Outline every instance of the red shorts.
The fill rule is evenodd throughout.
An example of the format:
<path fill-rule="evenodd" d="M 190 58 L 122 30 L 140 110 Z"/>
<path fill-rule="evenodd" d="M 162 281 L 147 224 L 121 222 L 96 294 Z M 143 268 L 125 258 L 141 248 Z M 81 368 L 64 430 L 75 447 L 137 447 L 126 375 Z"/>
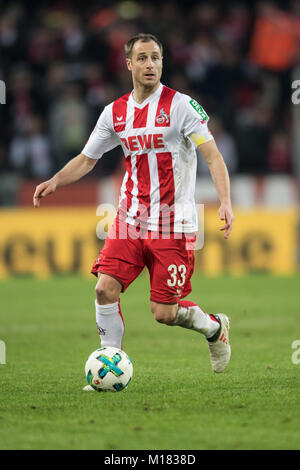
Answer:
<path fill-rule="evenodd" d="M 120 236 L 117 218 L 108 234 L 103 248 L 93 266 L 91 271 L 96 277 L 100 273 L 104 273 L 118 280 L 122 285 L 122 293 L 134 281 L 145 267 L 149 269 L 151 291 L 150 300 L 160 303 L 169 304 L 175 304 L 190 293 L 192 289 L 191 280 L 194 269 L 194 244 L 196 236 L 181 234 L 172 234 L 165 240 L 161 234 L 153 232 L 145 232 L 138 238 L 135 231 L 133 237 L 131 232 L 132 226 L 126 224 L 127 238 Z"/>

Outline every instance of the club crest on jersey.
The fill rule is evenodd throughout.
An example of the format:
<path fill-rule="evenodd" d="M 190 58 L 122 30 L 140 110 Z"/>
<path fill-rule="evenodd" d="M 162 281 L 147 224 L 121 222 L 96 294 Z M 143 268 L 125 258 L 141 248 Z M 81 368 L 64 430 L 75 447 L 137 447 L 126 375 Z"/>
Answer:
<path fill-rule="evenodd" d="M 160 113 L 157 117 L 156 120 L 157 124 L 161 125 L 164 124 L 168 124 L 170 120 L 168 115 L 165 113 L 163 108 L 160 109 Z"/>

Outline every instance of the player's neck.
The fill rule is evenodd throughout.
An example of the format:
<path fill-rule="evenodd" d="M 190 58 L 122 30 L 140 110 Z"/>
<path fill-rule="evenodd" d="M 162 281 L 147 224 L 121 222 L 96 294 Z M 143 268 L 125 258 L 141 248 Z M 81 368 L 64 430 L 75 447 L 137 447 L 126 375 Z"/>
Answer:
<path fill-rule="evenodd" d="M 144 101 L 158 89 L 160 85 L 159 81 L 157 84 L 152 87 L 146 87 L 142 85 L 138 84 L 134 84 L 133 97 L 135 101 L 139 104 L 143 103 Z"/>

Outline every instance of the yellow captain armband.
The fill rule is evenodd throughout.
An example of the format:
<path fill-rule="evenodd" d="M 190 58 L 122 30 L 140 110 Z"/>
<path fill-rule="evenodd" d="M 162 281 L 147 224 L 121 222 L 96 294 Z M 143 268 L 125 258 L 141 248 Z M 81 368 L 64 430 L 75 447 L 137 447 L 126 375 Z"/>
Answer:
<path fill-rule="evenodd" d="M 204 137 L 197 133 L 194 133 L 189 136 L 193 141 L 196 145 L 196 146 L 200 146 L 199 145 L 206 142 L 206 139 Z"/>

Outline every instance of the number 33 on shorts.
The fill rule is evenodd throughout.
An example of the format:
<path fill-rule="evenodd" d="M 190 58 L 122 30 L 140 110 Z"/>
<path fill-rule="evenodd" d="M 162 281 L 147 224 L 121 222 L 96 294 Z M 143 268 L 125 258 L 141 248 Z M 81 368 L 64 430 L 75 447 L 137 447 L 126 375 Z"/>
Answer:
<path fill-rule="evenodd" d="M 167 280 L 167 285 L 170 287 L 174 287 L 177 285 L 178 287 L 182 287 L 185 285 L 186 277 L 186 273 L 187 269 L 185 265 L 179 265 L 178 268 L 175 264 L 171 264 L 168 268 L 168 272 L 170 273 L 170 279 Z"/>

